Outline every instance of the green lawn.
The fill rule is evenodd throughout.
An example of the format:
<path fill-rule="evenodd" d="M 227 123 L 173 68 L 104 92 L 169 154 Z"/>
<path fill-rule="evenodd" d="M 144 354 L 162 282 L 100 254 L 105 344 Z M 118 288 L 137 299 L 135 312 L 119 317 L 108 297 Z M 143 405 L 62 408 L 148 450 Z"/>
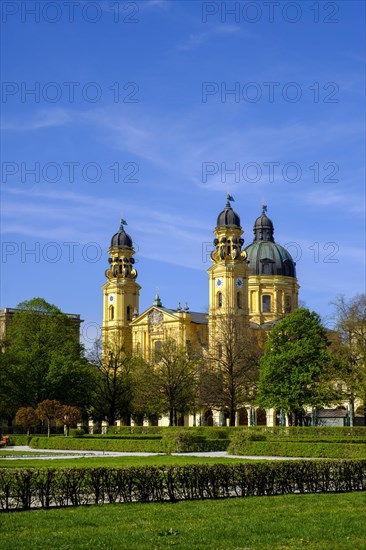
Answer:
<path fill-rule="evenodd" d="M 108 457 L 110 456 L 76 458 L 71 456 L 67 458 L 59 459 L 26 459 L 8 460 L 4 459 L 0 455 L 0 468 L 46 468 L 97 467 L 115 467 L 165 465 L 205 464 L 227 463 L 232 462 L 248 462 L 248 460 L 237 458 L 211 458 L 188 456 L 154 455 L 144 457 L 136 456 Z M 39 454 L 43 456 L 44 452 Z"/>
<path fill-rule="evenodd" d="M 274 497 L 256 497 L 218 501 L 195 501 L 172 504 L 131 504 L 111 505 L 52 510 L 42 510 L 0 515 L 2 550 L 65 549 L 75 550 L 90 549 L 147 550 L 174 547 L 181 550 L 285 550 L 307 548 L 311 550 L 366 550 L 366 493 L 346 493 L 342 494 L 292 495 Z"/>

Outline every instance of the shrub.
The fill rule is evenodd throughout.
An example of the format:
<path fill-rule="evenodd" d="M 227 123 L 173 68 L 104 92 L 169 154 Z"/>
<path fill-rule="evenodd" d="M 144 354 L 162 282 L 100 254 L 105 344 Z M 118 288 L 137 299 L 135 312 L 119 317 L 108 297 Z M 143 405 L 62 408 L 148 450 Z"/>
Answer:
<path fill-rule="evenodd" d="M 205 440 L 204 436 L 198 435 L 191 432 L 185 431 L 176 431 L 172 432 L 167 432 L 163 434 L 162 440 L 162 444 L 164 449 L 167 453 L 178 452 L 188 452 L 203 451 L 206 440 Z"/>
<path fill-rule="evenodd" d="M 69 435 L 73 437 L 79 437 L 84 436 L 85 432 L 84 429 L 80 428 L 70 428 L 69 431 Z"/>

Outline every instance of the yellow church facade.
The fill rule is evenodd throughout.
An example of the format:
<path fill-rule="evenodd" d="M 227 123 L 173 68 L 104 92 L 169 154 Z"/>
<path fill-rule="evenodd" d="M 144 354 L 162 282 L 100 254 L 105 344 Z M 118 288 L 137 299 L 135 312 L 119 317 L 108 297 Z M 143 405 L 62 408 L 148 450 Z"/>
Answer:
<path fill-rule="evenodd" d="M 244 335 L 246 330 L 257 331 L 258 336 L 268 333 L 278 320 L 298 306 L 298 286 L 295 264 L 288 251 L 275 242 L 273 222 L 267 216 L 265 206 L 254 224 L 254 238 L 251 244 L 244 246 L 243 231 L 239 216 L 232 208 L 232 197 L 228 196 L 224 209 L 218 214 L 214 233 L 213 250 L 211 254 L 211 265 L 208 270 L 209 312 L 194 312 L 179 303 L 175 310 L 165 307 L 157 293 L 151 307 L 144 312 L 139 311 L 140 286 L 137 281 L 138 276 L 135 266 L 133 240 L 125 231 L 125 223 L 122 219 L 119 231 L 112 237 L 109 252 L 109 267 L 106 271 L 106 282 L 103 287 L 103 314 L 102 335 L 104 348 L 111 343 L 124 346 L 128 351 L 141 356 L 147 361 L 152 361 L 163 341 L 169 338 L 174 339 L 179 347 L 197 348 L 216 353 L 222 337 L 220 330 L 223 320 L 233 319 Z M 267 411 L 265 421 L 269 425 L 275 424 L 275 411 Z M 220 411 L 213 411 L 213 424 L 222 423 Z M 197 417 L 189 416 L 183 421 L 188 425 L 194 425 Z M 250 422 L 248 413 L 237 420 L 244 424 Z M 250 410 L 250 415 L 255 414 L 254 408 L 243 403 L 243 411 Z M 159 423 L 164 426 L 168 419 L 162 418 Z"/>

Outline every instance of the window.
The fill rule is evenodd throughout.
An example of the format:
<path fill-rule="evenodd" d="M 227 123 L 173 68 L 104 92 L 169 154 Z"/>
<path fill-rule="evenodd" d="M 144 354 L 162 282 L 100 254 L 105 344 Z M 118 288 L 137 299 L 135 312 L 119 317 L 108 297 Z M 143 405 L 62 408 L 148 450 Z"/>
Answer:
<path fill-rule="evenodd" d="M 270 275 L 271 273 L 271 264 L 269 263 L 264 263 L 262 266 L 262 274 L 265 274 Z"/>
<path fill-rule="evenodd" d="M 239 292 L 237 292 L 237 308 L 241 309 L 242 305 L 241 307 L 241 293 Z"/>
<path fill-rule="evenodd" d="M 289 296 L 285 296 L 285 312 L 287 313 L 291 312 L 291 297 Z"/>
<path fill-rule="evenodd" d="M 127 320 L 131 320 L 131 307 L 129 306 L 127 306 Z"/>
<path fill-rule="evenodd" d="M 112 304 L 109 308 L 109 320 L 112 321 L 114 320 L 114 307 Z"/>
<path fill-rule="evenodd" d="M 222 293 L 220 292 L 218 292 L 217 297 L 217 307 L 220 308 L 222 307 Z"/>
<path fill-rule="evenodd" d="M 269 295 L 263 295 L 262 298 L 262 312 L 266 313 L 271 311 L 271 296 Z"/>
<path fill-rule="evenodd" d="M 162 342 L 160 340 L 156 340 L 154 344 L 154 350 L 155 360 L 156 360 L 160 357 L 158 357 L 161 352 L 162 348 Z"/>
<path fill-rule="evenodd" d="M 222 345 L 223 344 L 219 343 L 217 345 L 217 350 L 218 358 L 221 359 L 222 357 Z"/>

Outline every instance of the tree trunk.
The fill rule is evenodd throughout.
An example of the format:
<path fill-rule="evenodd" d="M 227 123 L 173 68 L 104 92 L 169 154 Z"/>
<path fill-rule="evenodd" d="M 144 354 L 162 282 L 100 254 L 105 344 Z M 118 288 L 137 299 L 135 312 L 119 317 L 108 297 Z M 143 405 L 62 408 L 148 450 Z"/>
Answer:
<path fill-rule="evenodd" d="M 298 416 L 299 418 L 299 426 L 303 426 L 303 412 L 301 411 Z"/>
<path fill-rule="evenodd" d="M 235 426 L 236 414 L 235 408 L 231 407 L 230 414 L 230 426 Z"/>
<path fill-rule="evenodd" d="M 173 407 L 170 407 L 169 416 L 169 426 L 174 426 L 174 411 Z"/>
<path fill-rule="evenodd" d="M 50 431 L 51 427 L 50 425 L 50 421 L 48 418 L 47 423 L 48 433 L 47 431 L 48 435 L 48 439 L 50 436 Z"/>

